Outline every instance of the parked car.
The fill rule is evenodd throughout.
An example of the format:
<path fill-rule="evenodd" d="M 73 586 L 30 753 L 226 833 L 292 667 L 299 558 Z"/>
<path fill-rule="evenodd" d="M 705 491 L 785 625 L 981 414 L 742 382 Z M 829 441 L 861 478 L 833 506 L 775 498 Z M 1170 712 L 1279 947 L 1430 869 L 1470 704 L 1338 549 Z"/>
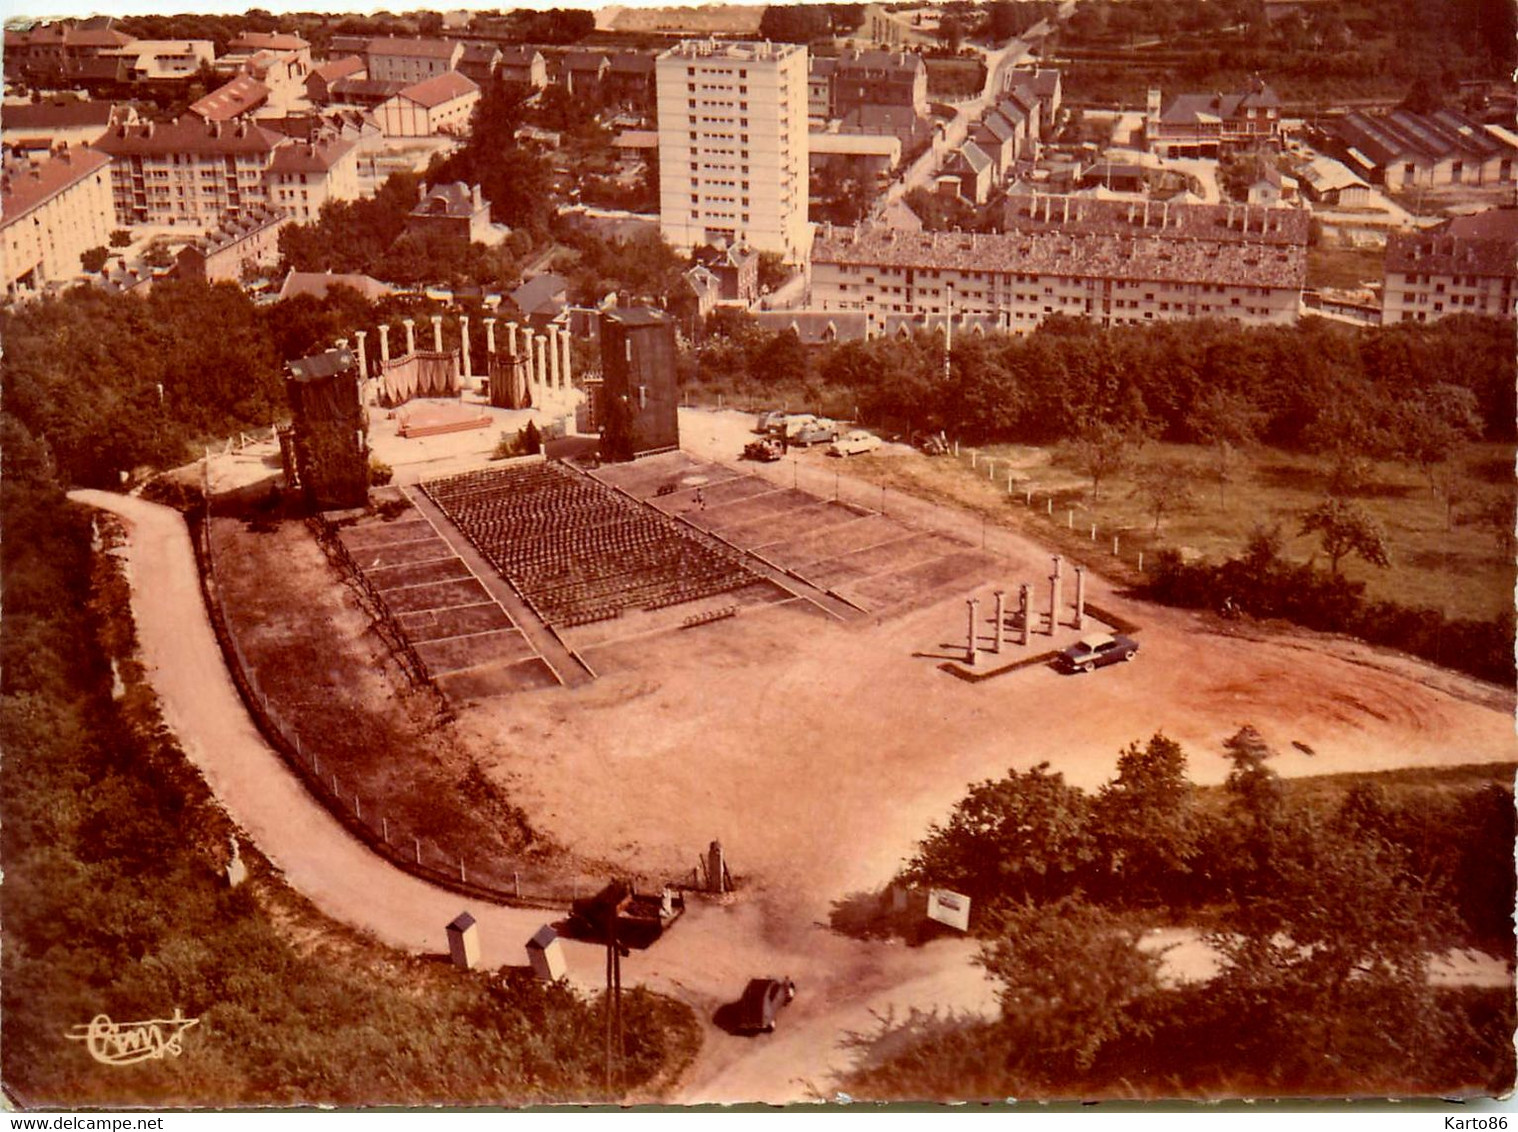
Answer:
<path fill-rule="evenodd" d="M 818 418 L 810 414 L 791 414 L 786 417 L 781 431 L 786 438 L 792 442 L 801 431 L 815 426 L 819 423 Z"/>
<path fill-rule="evenodd" d="M 827 443 L 835 440 L 838 434 L 837 426 L 830 421 L 819 420 L 798 430 L 790 438 L 791 443 L 799 446 L 810 447 L 816 444 Z"/>
<path fill-rule="evenodd" d="M 775 1027 L 776 1018 L 780 1010 L 794 999 L 796 992 L 795 982 L 789 978 L 778 978 L 770 977 L 750 979 L 739 1003 L 737 1027 L 742 1032 L 772 1032 Z"/>
<path fill-rule="evenodd" d="M 786 419 L 787 414 L 779 409 L 758 414 L 756 422 L 755 432 L 766 435 L 776 431 L 782 427 Z"/>
<path fill-rule="evenodd" d="M 1090 672 L 1097 668 L 1122 661 L 1132 661 L 1140 645 L 1128 636 L 1101 633 L 1087 636 L 1062 651 L 1058 657 L 1059 666 L 1069 672 Z"/>
<path fill-rule="evenodd" d="M 881 447 L 882 441 L 873 434 L 863 430 L 853 430 L 839 438 L 828 448 L 828 455 L 846 456 L 873 451 Z"/>
<path fill-rule="evenodd" d="M 782 459 L 781 445 L 771 437 L 747 443 L 742 454 L 743 458 L 763 462 L 773 462 Z"/>

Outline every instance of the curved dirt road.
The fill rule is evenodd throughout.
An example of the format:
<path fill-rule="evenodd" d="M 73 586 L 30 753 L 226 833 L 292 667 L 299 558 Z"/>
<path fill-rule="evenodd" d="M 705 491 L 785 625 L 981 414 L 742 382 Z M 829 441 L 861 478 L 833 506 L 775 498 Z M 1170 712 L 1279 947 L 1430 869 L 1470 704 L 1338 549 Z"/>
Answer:
<path fill-rule="evenodd" d="M 479 921 L 484 965 L 525 965 L 524 943 L 551 914 L 474 903 L 399 871 L 352 839 L 292 775 L 255 729 L 229 676 L 203 604 L 190 537 L 178 512 L 140 499 L 95 491 L 76 491 L 69 498 L 122 516 L 131 535 L 122 552 L 129 575 L 140 654 L 168 725 L 228 812 L 292 885 L 327 915 L 370 932 L 383 943 L 417 953 L 445 953 L 445 926 L 466 907 Z M 693 899 L 685 916 L 659 944 L 624 961 L 624 977 L 690 1002 L 705 1024 L 706 1040 L 676 1099 L 685 1103 L 787 1102 L 829 1096 L 830 1079 L 852 1056 L 841 1039 L 872 1029 L 874 1017 L 940 1007 L 966 1011 L 990 1011 L 993 998 L 980 972 L 968 963 L 974 947 L 957 939 L 919 948 L 851 940 L 815 924 L 778 932 L 765 903 L 703 904 Z M 779 1032 L 755 1038 L 732 1038 L 710 1024 L 716 1009 L 736 997 L 749 977 L 770 972 L 791 974 L 802 988 Z M 604 963 L 599 947 L 566 941 L 571 982 L 587 990 L 599 988 Z"/>

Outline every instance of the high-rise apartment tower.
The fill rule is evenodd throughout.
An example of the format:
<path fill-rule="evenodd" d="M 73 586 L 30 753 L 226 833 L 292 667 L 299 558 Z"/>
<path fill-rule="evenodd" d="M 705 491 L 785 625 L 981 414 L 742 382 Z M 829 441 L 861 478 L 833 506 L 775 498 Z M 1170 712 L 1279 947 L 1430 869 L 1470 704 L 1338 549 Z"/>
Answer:
<path fill-rule="evenodd" d="M 805 256 L 808 242 L 808 69 L 806 47 L 781 43 L 686 40 L 657 58 L 661 232 L 672 245 L 682 250 L 717 241 L 741 243 L 795 260 Z"/>

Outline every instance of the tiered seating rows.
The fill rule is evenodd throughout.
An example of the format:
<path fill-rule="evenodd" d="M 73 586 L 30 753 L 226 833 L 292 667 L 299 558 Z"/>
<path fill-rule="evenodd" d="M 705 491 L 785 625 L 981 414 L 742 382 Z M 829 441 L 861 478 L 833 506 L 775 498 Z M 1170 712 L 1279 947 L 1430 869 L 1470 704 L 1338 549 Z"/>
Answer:
<path fill-rule="evenodd" d="M 630 608 L 660 608 L 717 594 L 749 584 L 754 578 L 736 557 L 701 542 L 675 520 L 625 499 L 603 485 L 553 464 L 481 470 L 423 484 L 424 490 L 498 571 L 511 581 L 547 622 L 569 626 L 612 617 Z"/>

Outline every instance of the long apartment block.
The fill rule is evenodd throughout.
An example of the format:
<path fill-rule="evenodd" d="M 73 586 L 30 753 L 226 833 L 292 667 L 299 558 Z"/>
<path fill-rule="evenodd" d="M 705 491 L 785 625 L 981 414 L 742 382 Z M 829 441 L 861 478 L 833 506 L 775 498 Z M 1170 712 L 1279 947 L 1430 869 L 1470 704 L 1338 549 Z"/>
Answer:
<path fill-rule="evenodd" d="M 912 232 L 883 227 L 823 228 L 814 241 L 811 258 L 813 307 L 822 310 L 864 312 L 873 335 L 913 319 L 936 322 L 946 317 L 1026 333 L 1054 314 L 1094 319 L 1104 326 L 1136 325 L 1159 320 L 1213 317 L 1259 324 L 1288 324 L 1296 320 L 1305 276 L 1309 216 L 1304 210 L 1238 205 L 1196 205 L 1043 196 L 1020 198 L 1008 204 L 1002 233 Z"/>

